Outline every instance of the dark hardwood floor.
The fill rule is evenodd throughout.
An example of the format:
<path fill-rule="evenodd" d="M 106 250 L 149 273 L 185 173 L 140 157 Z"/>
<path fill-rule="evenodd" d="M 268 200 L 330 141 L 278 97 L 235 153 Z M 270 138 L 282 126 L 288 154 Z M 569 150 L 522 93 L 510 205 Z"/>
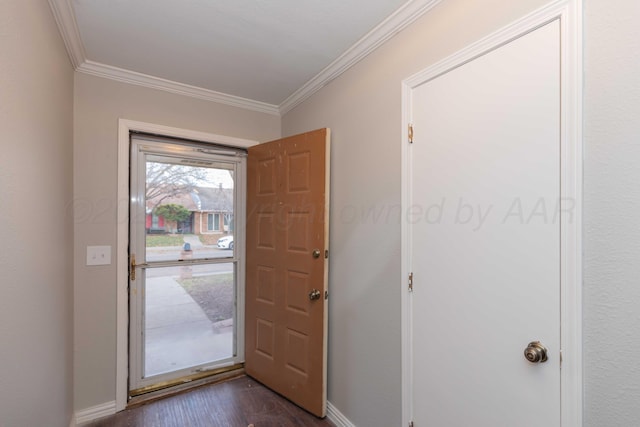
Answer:
<path fill-rule="evenodd" d="M 136 426 L 147 427 L 246 427 L 252 424 L 257 427 L 336 427 L 330 421 L 318 418 L 301 409 L 249 377 L 243 376 L 224 382 L 201 387 L 117 413 L 85 425 L 87 427 L 132 427 Z"/>

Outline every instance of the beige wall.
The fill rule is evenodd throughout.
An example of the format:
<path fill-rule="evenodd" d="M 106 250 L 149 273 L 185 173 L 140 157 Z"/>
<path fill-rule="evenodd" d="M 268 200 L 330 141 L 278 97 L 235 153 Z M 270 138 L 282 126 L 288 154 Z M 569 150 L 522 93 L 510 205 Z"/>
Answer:
<path fill-rule="evenodd" d="M 107 244 L 115 248 L 115 219 L 117 118 L 124 118 L 265 141 L 280 136 L 279 118 L 78 74 L 75 81 L 75 124 L 72 128 L 73 75 L 46 1 L 34 0 L 0 2 L 0 128 L 4 132 L 0 160 L 0 226 L 2 284 L 0 291 L 0 418 L 3 427 L 67 426 L 72 406 L 72 306 L 75 293 L 75 408 L 80 409 L 112 401 L 115 393 L 115 266 L 84 267 L 86 245 Z M 392 208 L 400 203 L 400 81 L 542 4 L 543 0 L 471 2 L 467 0 L 445 0 L 445 2 L 282 119 L 283 135 L 326 126 L 333 128 L 332 168 L 331 297 L 329 399 L 358 426 L 396 426 L 400 417 L 400 226 Z M 585 341 L 585 427 L 637 425 L 640 418 L 640 373 L 636 357 L 640 350 L 639 229 L 640 211 L 639 174 L 640 60 L 636 24 L 640 18 L 636 0 L 585 0 Z M 71 258 L 74 240 L 76 244 L 73 292 Z M 75 235 L 70 213 L 69 207 L 76 206 Z M 40 231 L 31 227 L 42 221 Z"/>
<path fill-rule="evenodd" d="M 584 172 L 584 334 L 585 398 L 585 427 L 616 426 L 640 426 L 640 308 L 640 33 L 637 26 L 640 21 L 640 3 L 636 0 L 585 0 L 585 50 L 584 137 L 585 151 Z"/>
<path fill-rule="evenodd" d="M 490 0 L 485 1 L 445 0 L 433 10 L 305 102 L 284 116 L 282 125 L 284 136 L 320 127 L 330 127 L 332 131 L 331 246 L 330 283 L 329 400 L 357 426 L 398 426 L 401 418 L 401 348 L 400 225 L 398 213 L 401 185 L 401 81 L 419 71 L 544 4 L 544 0 Z"/>
<path fill-rule="evenodd" d="M 42 426 L 68 427 L 72 412 L 72 337 L 73 333 L 72 248 L 72 217 L 68 208 L 72 195 L 72 115 L 73 71 L 47 2 L 39 0 L 0 1 L 0 121 L 2 153 L 0 157 L 0 352 L 0 426 L 5 427 Z"/>
<path fill-rule="evenodd" d="M 90 245 L 110 245 L 115 260 L 116 236 L 116 204 L 118 119 L 120 118 L 261 141 L 271 140 L 280 136 L 280 117 L 249 111 L 151 89 L 121 83 L 83 74 L 75 73 L 74 133 L 74 165 L 75 245 L 74 261 L 75 305 L 75 358 L 74 362 L 75 382 L 75 409 L 80 410 L 113 401 L 115 396 L 116 352 L 116 265 L 85 267 L 86 247 Z"/>
<path fill-rule="evenodd" d="M 400 316 L 398 291 L 400 226 L 396 221 L 353 220 L 353 208 L 366 210 L 373 206 L 381 211 L 400 202 L 400 80 L 533 8 L 542 1 L 510 1 L 473 2 L 461 0 L 446 0 L 442 5 L 283 118 L 283 136 L 321 126 L 331 127 L 333 133 L 331 306 L 329 399 L 357 425 L 397 425 L 400 409 Z M 584 357 L 584 427 L 640 425 L 640 366 L 636 359 L 640 351 L 640 226 L 640 120 L 640 40 L 636 26 L 640 18 L 640 4 L 634 0 L 584 0 L 584 152 Z"/>

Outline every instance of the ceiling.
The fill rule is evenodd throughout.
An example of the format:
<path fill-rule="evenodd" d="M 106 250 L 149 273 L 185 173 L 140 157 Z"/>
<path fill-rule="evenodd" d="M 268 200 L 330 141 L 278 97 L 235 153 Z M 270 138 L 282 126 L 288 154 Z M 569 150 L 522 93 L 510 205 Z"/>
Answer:
<path fill-rule="evenodd" d="M 282 114 L 295 106 L 364 57 L 374 49 L 436 4 L 438 0 L 131 0 L 49 0 L 74 66 L 78 71 L 274 114 Z"/>

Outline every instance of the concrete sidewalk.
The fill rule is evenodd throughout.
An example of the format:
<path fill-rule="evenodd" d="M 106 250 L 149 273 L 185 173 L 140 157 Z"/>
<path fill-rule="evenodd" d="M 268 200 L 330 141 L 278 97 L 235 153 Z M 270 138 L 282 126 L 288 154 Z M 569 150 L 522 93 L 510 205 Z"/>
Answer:
<path fill-rule="evenodd" d="M 178 282 L 170 277 L 147 278 L 146 290 L 145 361 L 145 377 L 231 357 L 233 353 L 233 328 L 220 328 L 212 323 L 201 308 Z"/>

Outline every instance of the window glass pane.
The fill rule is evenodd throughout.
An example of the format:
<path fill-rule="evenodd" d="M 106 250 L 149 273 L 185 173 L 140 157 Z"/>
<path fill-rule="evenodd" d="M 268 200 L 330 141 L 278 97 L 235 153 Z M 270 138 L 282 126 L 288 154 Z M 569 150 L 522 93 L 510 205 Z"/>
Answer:
<path fill-rule="evenodd" d="M 233 332 L 235 315 L 234 264 L 229 263 L 192 266 L 150 268 L 145 270 L 145 351 L 144 376 L 147 377 L 229 358 L 234 356 Z"/>
<path fill-rule="evenodd" d="M 223 224 L 227 216 L 233 217 L 234 201 L 234 181 L 233 166 L 217 162 L 214 167 L 195 166 L 173 163 L 175 159 L 152 155 L 148 155 L 146 163 L 145 203 L 146 215 L 146 262 L 210 258 L 225 258 L 233 256 L 233 236 L 229 234 L 233 228 Z"/>

